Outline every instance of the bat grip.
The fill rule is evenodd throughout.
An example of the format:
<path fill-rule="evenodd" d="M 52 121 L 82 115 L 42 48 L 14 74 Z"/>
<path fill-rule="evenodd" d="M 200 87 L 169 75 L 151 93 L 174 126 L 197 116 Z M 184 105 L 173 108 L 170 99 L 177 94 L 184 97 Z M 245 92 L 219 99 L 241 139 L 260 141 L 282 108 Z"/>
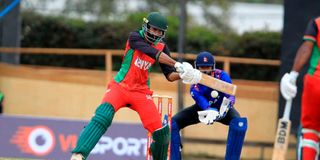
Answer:
<path fill-rule="evenodd" d="M 285 109 L 283 117 L 283 119 L 288 120 L 289 120 L 290 116 L 291 109 L 292 105 L 292 99 L 290 99 L 286 101 Z"/>

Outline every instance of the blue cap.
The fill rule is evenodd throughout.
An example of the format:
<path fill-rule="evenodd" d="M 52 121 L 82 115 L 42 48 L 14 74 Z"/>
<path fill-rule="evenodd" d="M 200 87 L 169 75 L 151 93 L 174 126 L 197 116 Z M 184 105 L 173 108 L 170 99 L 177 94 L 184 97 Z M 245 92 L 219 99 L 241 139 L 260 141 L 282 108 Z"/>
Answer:
<path fill-rule="evenodd" d="M 215 68 L 215 61 L 213 56 L 210 52 L 204 51 L 202 52 L 200 52 L 196 58 L 195 63 L 194 61 L 195 68 L 202 67 L 207 67 L 212 66 L 214 70 Z"/>

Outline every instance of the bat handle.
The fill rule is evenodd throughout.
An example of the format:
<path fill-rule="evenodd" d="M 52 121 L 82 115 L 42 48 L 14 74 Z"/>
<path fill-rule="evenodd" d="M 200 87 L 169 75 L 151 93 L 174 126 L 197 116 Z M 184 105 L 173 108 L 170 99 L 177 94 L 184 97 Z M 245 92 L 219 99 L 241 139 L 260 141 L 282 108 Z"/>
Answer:
<path fill-rule="evenodd" d="M 290 99 L 286 101 L 285 109 L 283 117 L 283 119 L 288 120 L 289 120 L 290 116 L 291 109 L 292 105 L 292 99 Z"/>

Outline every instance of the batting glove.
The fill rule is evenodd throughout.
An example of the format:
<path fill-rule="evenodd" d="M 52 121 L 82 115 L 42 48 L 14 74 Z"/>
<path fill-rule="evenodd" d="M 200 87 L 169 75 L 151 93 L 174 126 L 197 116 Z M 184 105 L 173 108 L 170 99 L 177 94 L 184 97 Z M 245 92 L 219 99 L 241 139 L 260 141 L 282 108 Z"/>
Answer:
<path fill-rule="evenodd" d="M 296 80 L 299 74 L 299 73 L 295 71 L 292 71 L 288 74 L 287 72 L 281 79 L 280 86 L 280 90 L 283 97 L 287 100 L 291 99 L 295 97 L 297 92 Z"/>

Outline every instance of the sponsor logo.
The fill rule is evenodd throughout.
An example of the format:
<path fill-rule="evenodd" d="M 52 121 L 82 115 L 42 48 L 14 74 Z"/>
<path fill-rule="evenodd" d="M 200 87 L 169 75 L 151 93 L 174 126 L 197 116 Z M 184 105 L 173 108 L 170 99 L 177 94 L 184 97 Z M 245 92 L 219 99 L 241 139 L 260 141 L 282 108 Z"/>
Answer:
<path fill-rule="evenodd" d="M 196 91 L 200 91 L 198 84 L 197 84 L 193 85 L 193 86 Z"/>
<path fill-rule="evenodd" d="M 280 131 L 278 133 L 278 137 L 277 142 L 283 144 L 287 143 L 286 142 L 287 132 L 288 127 L 288 123 L 283 121 L 282 123 L 281 121 L 280 127 Z"/>
<path fill-rule="evenodd" d="M 101 155 L 105 154 L 109 151 L 112 151 L 115 155 L 120 156 L 139 156 L 146 155 L 145 150 L 146 152 L 146 145 L 147 139 L 145 138 L 137 139 L 139 138 L 128 137 L 130 138 L 124 137 L 116 137 L 113 139 L 110 137 L 106 136 L 102 136 L 101 138 L 94 148 L 91 152 L 92 155 L 96 155 L 101 154 Z"/>
<path fill-rule="evenodd" d="M 147 70 L 151 67 L 151 63 L 147 61 L 143 60 L 138 57 L 137 58 L 134 63 L 135 65 L 136 66 L 141 69 L 143 70 Z"/>
<path fill-rule="evenodd" d="M 51 156 L 57 153 L 62 154 L 70 154 L 70 152 L 76 145 L 78 138 L 78 134 L 70 134 L 56 133 L 54 134 L 53 130 L 46 126 L 19 126 L 16 131 L 14 135 L 10 139 L 10 143 L 16 146 L 22 153 L 35 156 L 36 157 Z M 146 154 L 147 140 L 146 138 L 128 137 L 124 137 L 120 136 L 116 137 L 102 136 L 90 154 L 95 155 L 99 157 L 103 156 L 107 154 L 113 154 L 119 157 L 127 156 L 134 157 L 144 157 Z"/>
<path fill-rule="evenodd" d="M 10 142 L 13 144 L 17 145 L 18 147 L 22 152 L 32 154 L 38 156 L 43 156 L 47 155 L 52 151 L 55 146 L 55 138 L 53 133 L 52 130 L 45 126 L 38 126 L 32 127 L 24 126 L 20 126 L 13 137 L 11 138 Z"/>

